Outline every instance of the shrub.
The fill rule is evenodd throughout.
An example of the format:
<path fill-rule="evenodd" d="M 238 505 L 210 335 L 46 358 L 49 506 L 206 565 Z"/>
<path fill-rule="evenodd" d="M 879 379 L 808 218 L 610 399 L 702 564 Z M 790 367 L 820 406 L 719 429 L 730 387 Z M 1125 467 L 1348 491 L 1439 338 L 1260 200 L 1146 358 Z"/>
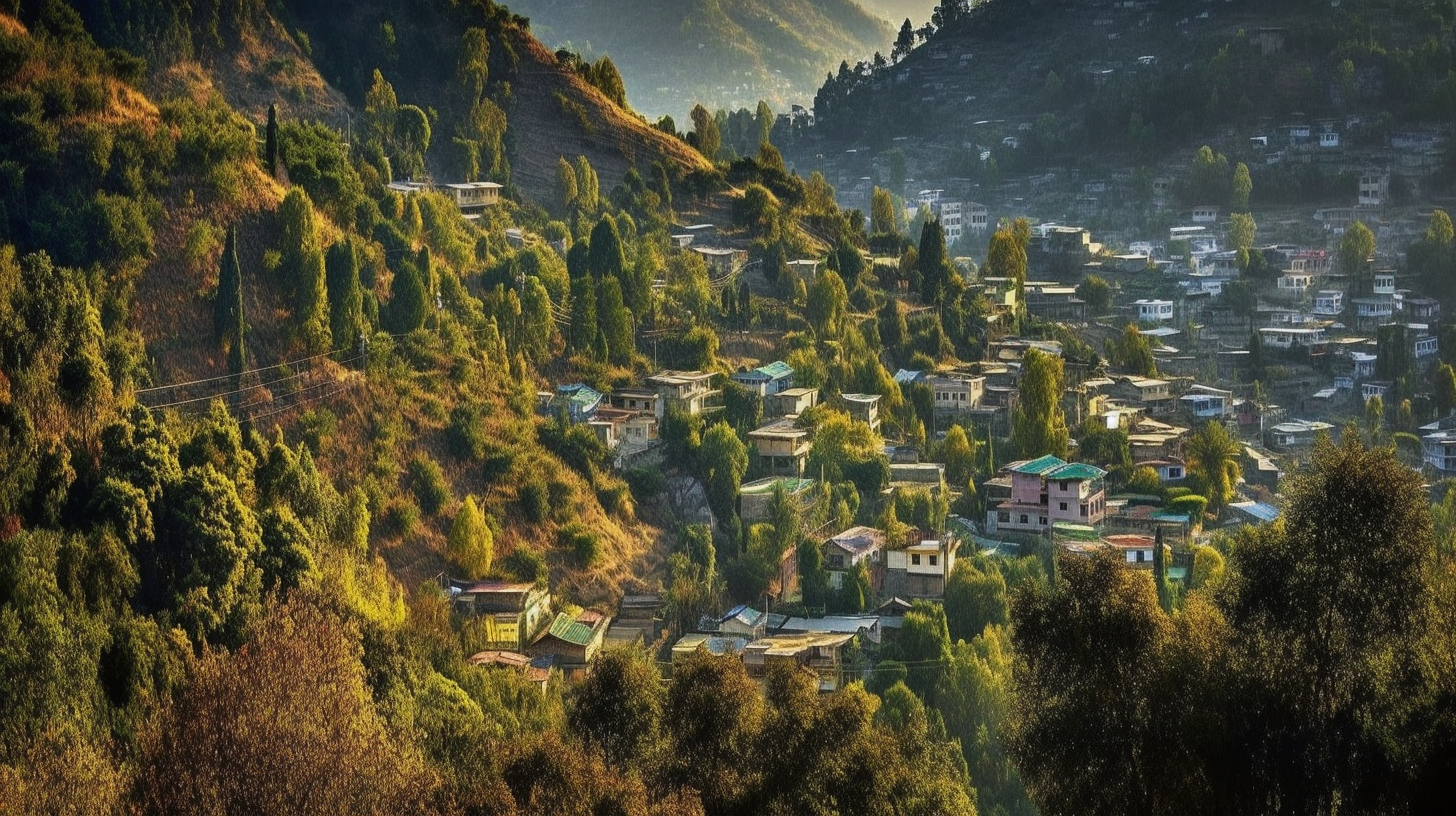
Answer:
<path fill-rule="evenodd" d="M 528 522 L 539 523 L 545 521 L 550 509 L 548 489 L 545 483 L 538 476 L 523 483 L 518 492 L 518 499 L 522 513 Z"/>
<path fill-rule="evenodd" d="M 526 547 L 518 547 L 501 560 L 501 567 L 512 577 L 518 581 L 537 583 L 542 583 L 546 581 L 549 575 L 549 569 L 544 558 L 538 553 Z"/>
<path fill-rule="evenodd" d="M 410 486 L 418 500 L 420 509 L 430 516 L 437 515 L 443 507 L 449 503 L 452 497 L 450 487 L 438 463 L 426 455 L 420 455 L 411 460 L 408 467 Z"/>
<path fill-rule="evenodd" d="M 666 481 L 661 471 L 655 468 L 636 467 L 626 470 L 623 475 L 631 491 L 633 498 L 637 504 L 641 504 L 652 499 L 662 493 L 666 486 Z"/>
<path fill-rule="evenodd" d="M 600 554 L 600 544 L 598 536 L 584 525 L 578 522 L 573 522 L 560 530 L 558 534 L 558 546 L 569 550 L 578 566 L 583 568 L 590 567 L 598 558 Z"/>
<path fill-rule="evenodd" d="M 480 407 L 472 405 L 462 405 L 456 407 L 450 414 L 447 436 L 451 453 L 460 458 L 478 460 L 484 458 L 489 446 L 488 438 L 484 428 L 484 413 Z"/>
<path fill-rule="evenodd" d="M 629 486 L 624 483 L 618 483 L 600 488 L 597 492 L 597 500 L 605 512 L 629 520 L 634 516 L 635 510 Z"/>

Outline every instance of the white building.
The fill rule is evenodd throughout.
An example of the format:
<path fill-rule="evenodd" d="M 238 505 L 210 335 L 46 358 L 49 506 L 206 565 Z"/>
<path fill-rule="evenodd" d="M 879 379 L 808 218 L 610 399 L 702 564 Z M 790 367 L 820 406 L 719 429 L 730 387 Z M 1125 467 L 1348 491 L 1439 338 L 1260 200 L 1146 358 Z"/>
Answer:
<path fill-rule="evenodd" d="M 1174 305 L 1172 301 L 1149 299 L 1141 299 L 1134 302 L 1137 309 L 1138 318 L 1139 322 L 1167 322 L 1174 319 Z"/>

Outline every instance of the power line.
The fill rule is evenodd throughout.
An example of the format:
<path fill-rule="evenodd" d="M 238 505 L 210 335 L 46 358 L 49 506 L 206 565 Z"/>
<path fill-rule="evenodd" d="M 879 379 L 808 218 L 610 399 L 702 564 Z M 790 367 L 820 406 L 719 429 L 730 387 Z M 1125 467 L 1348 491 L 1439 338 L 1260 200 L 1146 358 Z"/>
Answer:
<path fill-rule="evenodd" d="M 317 372 L 318 368 L 311 368 L 273 380 L 239 387 L 231 390 L 198 397 L 153 405 L 147 407 L 152 410 L 158 410 L 176 407 L 202 402 L 211 402 L 212 400 L 243 393 L 260 388 L 266 388 L 304 377 Z M 346 365 L 364 358 L 366 354 L 360 353 L 351 358 L 340 361 L 340 365 Z M 244 375 L 236 375 L 240 378 Z"/>

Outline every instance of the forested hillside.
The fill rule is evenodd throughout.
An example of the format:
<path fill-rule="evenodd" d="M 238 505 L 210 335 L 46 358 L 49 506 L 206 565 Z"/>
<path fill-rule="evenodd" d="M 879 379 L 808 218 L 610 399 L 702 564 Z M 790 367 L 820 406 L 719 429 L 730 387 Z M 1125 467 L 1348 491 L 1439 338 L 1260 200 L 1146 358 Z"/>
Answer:
<path fill-rule="evenodd" d="M 510 8 L 530 18 L 533 30 L 547 42 L 578 51 L 591 59 L 607 55 L 626 77 L 631 105 L 655 118 L 666 114 L 680 119 L 694 103 L 704 102 L 711 108 L 750 107 L 761 99 L 780 109 L 807 102 L 825 73 L 847 57 L 864 58 L 887 48 L 891 29 L 852 0 L 794 0 L 785 3 L 760 0 L 717 0 L 693 2 L 609 0 L 605 3 L 576 0 L 515 0 Z"/>

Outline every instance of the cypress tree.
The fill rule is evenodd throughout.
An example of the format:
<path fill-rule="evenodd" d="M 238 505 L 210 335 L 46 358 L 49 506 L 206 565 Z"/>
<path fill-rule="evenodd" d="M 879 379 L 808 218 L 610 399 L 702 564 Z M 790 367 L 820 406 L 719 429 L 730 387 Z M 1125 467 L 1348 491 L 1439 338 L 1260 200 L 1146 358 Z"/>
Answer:
<path fill-rule="evenodd" d="M 236 343 L 241 344 L 243 312 L 241 273 L 236 251 L 236 228 L 229 227 L 220 263 L 218 288 L 215 300 L 215 335 L 225 349 Z"/>
<path fill-rule="evenodd" d="M 352 345 L 365 328 L 363 315 L 362 296 L 356 252 L 352 241 L 344 240 L 330 246 L 325 259 L 327 293 L 330 306 L 330 325 L 334 344 L 342 348 Z M 347 352 L 340 352 L 342 358 Z"/>
<path fill-rule="evenodd" d="M 392 294 L 389 310 L 389 315 L 393 330 L 397 332 L 407 332 L 423 327 L 427 312 L 427 293 L 425 285 L 418 270 L 411 261 L 402 261 L 397 269 L 391 286 Z"/>
<path fill-rule="evenodd" d="M 1164 612 L 1170 612 L 1171 600 L 1168 584 L 1166 558 L 1164 552 L 1163 530 L 1159 528 L 1156 532 L 1153 558 L 1154 576 L 1158 600 L 1160 606 Z"/>
<path fill-rule="evenodd" d="M 270 104 L 265 134 L 265 162 L 270 176 L 277 177 L 278 149 L 278 129 L 276 105 Z"/>
<path fill-rule="evenodd" d="M 591 277 L 582 277 L 571 281 L 571 316 L 570 347 L 573 352 L 591 352 L 596 344 L 598 328 L 595 287 Z"/>

